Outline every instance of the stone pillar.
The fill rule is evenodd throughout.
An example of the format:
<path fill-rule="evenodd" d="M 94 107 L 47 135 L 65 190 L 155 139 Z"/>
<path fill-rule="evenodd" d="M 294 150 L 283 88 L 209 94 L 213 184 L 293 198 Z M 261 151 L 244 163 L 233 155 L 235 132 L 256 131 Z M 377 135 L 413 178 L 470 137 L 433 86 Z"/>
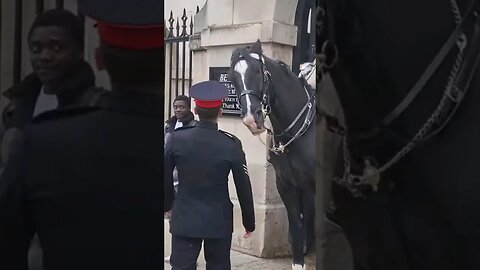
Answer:
<path fill-rule="evenodd" d="M 235 48 L 254 43 L 257 39 L 261 40 L 265 55 L 274 59 L 278 59 L 288 63 L 292 62 L 293 48 L 296 44 L 297 29 L 294 25 L 294 20 L 297 0 L 208 0 L 205 5 L 194 18 L 194 28 L 195 34 L 190 39 L 190 47 L 193 51 L 193 83 L 209 79 L 209 67 L 229 67 L 231 54 Z M 277 192 L 274 171 L 266 159 L 267 152 L 265 147 L 258 138 L 253 136 L 243 124 L 238 116 L 223 116 L 218 124 L 221 129 L 236 135 L 242 142 L 247 159 L 248 167 L 253 189 L 256 214 L 256 230 L 251 238 L 243 239 L 244 229 L 242 225 L 241 214 L 233 181 L 230 181 L 230 195 L 235 207 L 234 220 L 235 232 L 233 236 L 232 248 L 241 252 L 260 257 L 268 258 L 289 255 L 291 250 L 288 240 L 288 224 L 285 208 Z M 266 135 L 262 134 L 260 138 L 266 143 Z"/>

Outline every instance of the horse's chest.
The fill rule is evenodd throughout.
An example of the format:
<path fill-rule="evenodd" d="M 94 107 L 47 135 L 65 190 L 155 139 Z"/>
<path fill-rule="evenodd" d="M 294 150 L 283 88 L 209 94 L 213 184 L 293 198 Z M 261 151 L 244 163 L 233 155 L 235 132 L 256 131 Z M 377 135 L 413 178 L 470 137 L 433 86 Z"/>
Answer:
<path fill-rule="evenodd" d="M 288 153 L 277 155 L 271 155 L 269 162 L 273 165 L 277 176 L 284 178 L 289 178 L 293 177 L 298 178 L 305 178 L 314 177 L 314 166 L 311 165 L 314 164 L 314 161 L 310 162 L 306 161 L 302 158 L 295 155 Z"/>

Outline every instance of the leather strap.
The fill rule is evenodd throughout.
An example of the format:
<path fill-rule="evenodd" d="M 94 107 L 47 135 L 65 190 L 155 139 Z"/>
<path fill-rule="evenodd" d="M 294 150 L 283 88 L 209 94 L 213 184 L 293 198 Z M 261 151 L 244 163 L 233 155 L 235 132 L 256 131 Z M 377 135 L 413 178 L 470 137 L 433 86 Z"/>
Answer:
<path fill-rule="evenodd" d="M 427 140 L 433 136 L 437 135 L 450 121 L 457 110 L 461 102 L 470 88 L 473 79 L 477 73 L 478 67 L 480 64 L 480 17 L 477 17 L 475 26 L 469 48 L 464 58 L 465 59 L 461 67 L 457 76 L 452 85 L 452 89 L 454 93 L 450 92 L 451 98 L 447 99 L 444 109 L 437 120 L 438 127 L 427 136 L 424 140 Z"/>
<path fill-rule="evenodd" d="M 457 26 L 441 49 L 419 79 L 400 103 L 383 119 L 382 124 L 384 126 L 388 125 L 398 118 L 413 101 L 424 87 L 429 80 L 435 72 L 451 50 L 455 45 L 459 38 L 462 33 L 463 28 L 469 16 L 473 11 L 476 4 L 478 0 L 473 0 L 470 5 L 467 11 L 464 15 L 462 22 L 459 24 Z"/>

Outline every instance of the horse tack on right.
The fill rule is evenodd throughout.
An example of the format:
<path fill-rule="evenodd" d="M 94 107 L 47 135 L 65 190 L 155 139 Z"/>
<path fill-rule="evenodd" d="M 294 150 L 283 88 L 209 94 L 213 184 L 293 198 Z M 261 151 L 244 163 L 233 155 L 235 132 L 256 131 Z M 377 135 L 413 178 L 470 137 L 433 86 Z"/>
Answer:
<path fill-rule="evenodd" d="M 345 112 L 345 126 L 340 127 L 343 132 L 342 164 L 338 164 L 338 176 L 335 180 L 334 193 L 338 217 L 341 221 L 354 253 L 356 269 L 388 270 L 459 269 L 480 269 L 479 243 L 480 239 L 480 183 L 478 179 L 478 162 L 480 127 L 480 94 L 477 90 L 480 86 L 480 0 L 400 0 L 390 1 L 376 0 L 364 2 L 349 0 L 321 0 L 325 13 L 321 40 L 335 47 L 338 58 L 334 65 L 326 69 L 330 74 Z"/>

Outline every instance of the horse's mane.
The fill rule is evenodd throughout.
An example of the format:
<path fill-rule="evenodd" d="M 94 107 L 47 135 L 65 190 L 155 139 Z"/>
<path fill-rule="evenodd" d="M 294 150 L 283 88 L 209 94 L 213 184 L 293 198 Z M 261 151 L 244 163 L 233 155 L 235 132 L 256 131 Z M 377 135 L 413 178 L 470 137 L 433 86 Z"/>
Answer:
<path fill-rule="evenodd" d="M 247 46 L 247 47 L 236 48 L 232 53 L 231 60 L 231 68 L 233 69 L 235 64 L 242 59 L 252 59 L 251 55 L 249 54 L 254 52 L 252 51 L 251 50 L 251 46 Z M 263 55 L 266 58 L 276 63 L 281 67 L 282 71 L 286 73 L 287 74 L 293 74 L 289 65 L 280 60 L 275 60 Z"/>
<path fill-rule="evenodd" d="M 242 47 L 234 49 L 231 56 L 230 68 L 230 72 L 234 70 L 234 65 L 239 61 L 242 59 L 251 60 L 254 58 L 250 56 L 250 53 L 253 53 L 251 45 L 246 47 Z M 276 59 L 273 59 L 264 55 L 263 55 L 266 60 L 266 61 L 270 61 L 278 65 L 280 69 L 284 74 L 284 75 L 293 77 L 297 78 L 297 77 L 292 71 L 290 66 L 284 62 L 280 60 Z"/>
<path fill-rule="evenodd" d="M 282 61 L 280 60 L 273 60 L 278 63 L 281 68 L 283 72 L 285 72 L 286 75 L 290 75 L 293 74 L 289 65 L 288 65 Z"/>
<path fill-rule="evenodd" d="M 240 61 L 240 59 L 250 57 L 248 54 L 247 48 L 245 47 L 241 48 L 237 48 L 232 52 L 230 66 L 231 70 L 233 70 L 236 63 Z"/>

